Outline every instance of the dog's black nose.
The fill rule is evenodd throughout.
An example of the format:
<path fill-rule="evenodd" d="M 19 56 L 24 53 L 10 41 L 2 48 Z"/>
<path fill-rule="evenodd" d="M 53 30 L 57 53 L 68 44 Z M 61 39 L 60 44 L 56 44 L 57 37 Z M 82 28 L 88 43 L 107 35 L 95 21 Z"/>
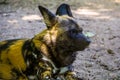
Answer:
<path fill-rule="evenodd" d="M 86 43 L 89 44 L 91 43 L 91 41 L 88 37 L 88 39 L 86 39 Z"/>

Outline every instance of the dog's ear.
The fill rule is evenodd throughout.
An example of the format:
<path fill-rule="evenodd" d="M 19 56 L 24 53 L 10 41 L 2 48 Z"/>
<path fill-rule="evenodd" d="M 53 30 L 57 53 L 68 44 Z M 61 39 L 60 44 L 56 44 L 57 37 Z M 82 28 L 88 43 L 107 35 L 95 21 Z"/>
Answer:
<path fill-rule="evenodd" d="M 70 7 L 68 4 L 62 4 L 57 8 L 56 15 L 62 16 L 60 15 L 67 15 L 71 17 L 73 17 Z"/>
<path fill-rule="evenodd" d="M 44 19 L 46 25 L 48 29 L 52 27 L 56 22 L 56 16 L 51 12 L 47 9 L 41 6 L 38 6 L 39 9 Z"/>

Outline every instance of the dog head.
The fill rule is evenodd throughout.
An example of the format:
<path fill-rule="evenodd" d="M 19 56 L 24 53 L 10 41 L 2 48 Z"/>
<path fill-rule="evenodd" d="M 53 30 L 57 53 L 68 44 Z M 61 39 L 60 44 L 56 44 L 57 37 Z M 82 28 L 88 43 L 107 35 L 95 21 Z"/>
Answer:
<path fill-rule="evenodd" d="M 47 45 L 52 48 L 52 53 L 57 61 L 58 63 L 59 61 L 60 66 L 66 66 L 72 63 L 75 59 L 74 52 L 77 51 L 81 51 L 85 49 L 90 43 L 91 42 L 89 38 L 85 36 L 82 32 L 83 32 L 83 29 L 78 25 L 71 12 L 69 5 L 65 4 L 63 4 L 59 6 L 56 12 L 56 15 L 51 12 L 47 9 L 41 6 L 39 6 L 39 9 L 44 19 L 45 23 L 47 27 L 47 32 L 45 36 L 44 35 L 44 40 Z"/>

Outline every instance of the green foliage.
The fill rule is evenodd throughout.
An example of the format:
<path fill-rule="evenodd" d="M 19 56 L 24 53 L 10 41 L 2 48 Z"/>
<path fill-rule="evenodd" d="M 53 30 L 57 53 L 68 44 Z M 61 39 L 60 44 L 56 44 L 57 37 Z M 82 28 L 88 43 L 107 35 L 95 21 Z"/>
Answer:
<path fill-rule="evenodd" d="M 112 80 L 120 80 L 120 75 L 119 75 Z"/>
<path fill-rule="evenodd" d="M 7 4 L 7 0 L 1 0 L 0 3 L 1 4 Z"/>

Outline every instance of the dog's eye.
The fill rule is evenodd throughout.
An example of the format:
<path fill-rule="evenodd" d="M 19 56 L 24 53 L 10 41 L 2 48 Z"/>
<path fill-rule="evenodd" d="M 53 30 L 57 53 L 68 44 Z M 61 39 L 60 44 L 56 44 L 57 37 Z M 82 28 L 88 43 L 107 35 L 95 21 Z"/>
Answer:
<path fill-rule="evenodd" d="M 77 34 L 79 31 L 75 29 L 71 29 L 70 32 L 72 34 Z"/>

